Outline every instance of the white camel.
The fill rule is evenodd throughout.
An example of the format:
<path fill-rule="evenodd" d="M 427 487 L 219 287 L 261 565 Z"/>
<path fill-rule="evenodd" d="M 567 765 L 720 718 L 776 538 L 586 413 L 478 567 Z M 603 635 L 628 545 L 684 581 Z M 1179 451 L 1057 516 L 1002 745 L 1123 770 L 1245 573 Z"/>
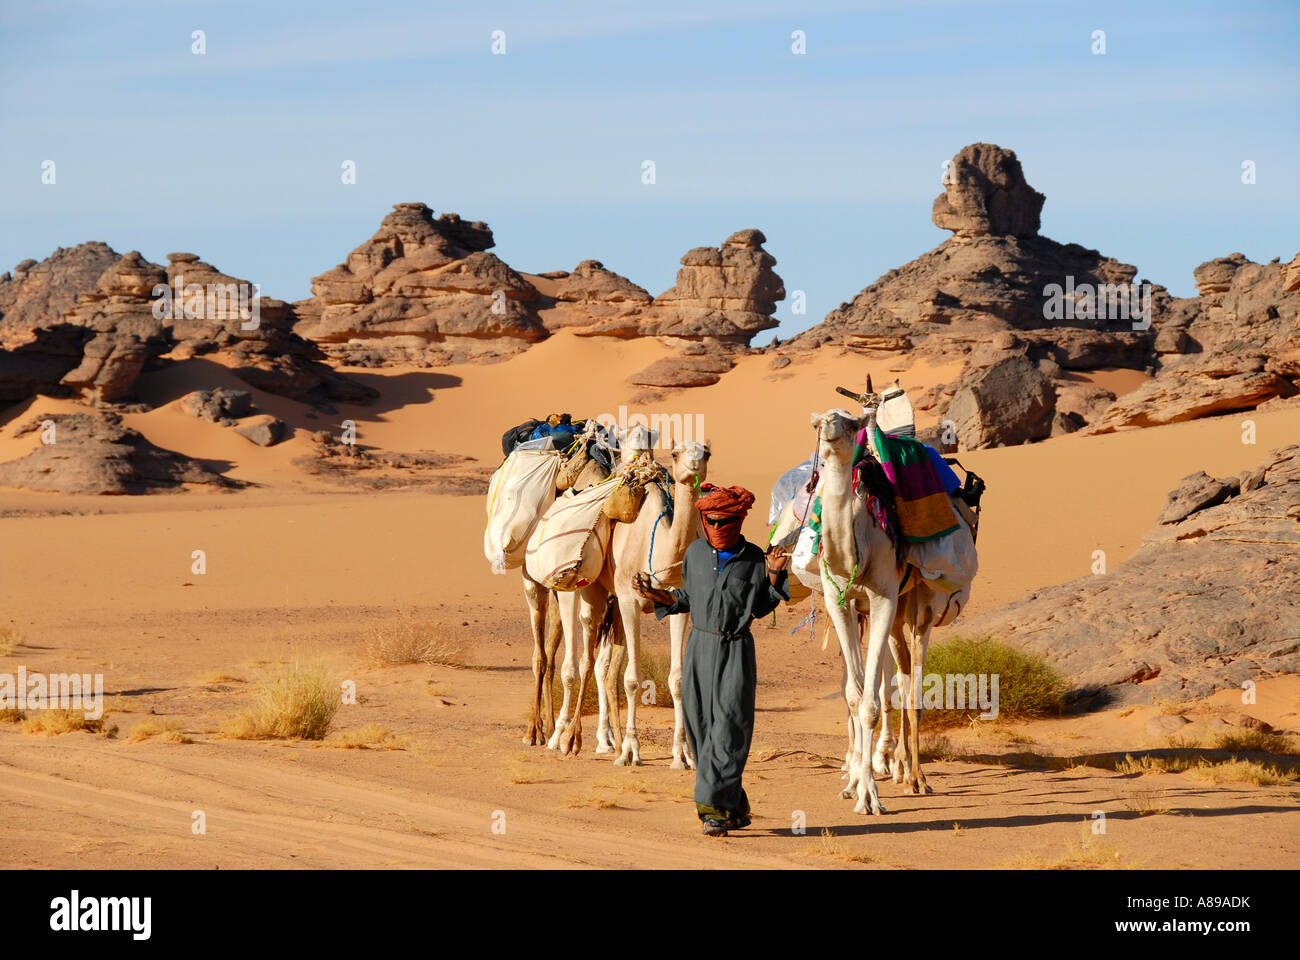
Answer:
<path fill-rule="evenodd" d="M 898 742 L 892 729 L 891 710 L 881 709 L 880 728 L 871 757 L 872 771 L 879 777 L 897 776 L 898 764 L 895 758 Z M 812 500 L 817 496 L 815 491 L 809 497 L 806 510 L 795 505 L 801 503 L 802 497 L 797 497 L 784 506 L 778 518 L 771 542 L 792 552 L 806 523 Z M 856 762 L 855 755 L 860 759 L 861 750 L 856 737 L 857 720 L 856 709 L 846 701 L 846 723 L 848 743 L 842 767 L 846 777 L 851 777 Z M 792 561 L 790 565 L 791 575 L 816 595 L 824 595 L 825 589 L 819 561 L 812 567 L 803 567 Z M 892 644 L 883 651 L 878 695 L 883 705 L 889 703 L 891 682 L 895 673 L 895 659 L 892 653 Z M 842 681 L 847 688 L 850 663 L 841 657 L 843 665 Z"/>
<path fill-rule="evenodd" d="M 849 761 L 848 784 L 842 795 L 857 798 L 855 813 L 884 814 L 866 747 L 887 702 L 881 681 L 897 607 L 901 575 L 893 539 L 876 523 L 865 497 L 853 494 L 853 459 L 856 435 L 865 427 L 869 439 L 875 431 L 874 406 L 869 403 L 861 419 L 839 409 L 811 415 L 811 422 L 817 429 L 819 459 L 822 465 L 822 534 L 820 564 L 827 614 L 836 631 L 845 663 L 845 699 L 852 718 L 852 751 Z M 864 664 L 859 621 L 867 616 L 866 653 Z"/>

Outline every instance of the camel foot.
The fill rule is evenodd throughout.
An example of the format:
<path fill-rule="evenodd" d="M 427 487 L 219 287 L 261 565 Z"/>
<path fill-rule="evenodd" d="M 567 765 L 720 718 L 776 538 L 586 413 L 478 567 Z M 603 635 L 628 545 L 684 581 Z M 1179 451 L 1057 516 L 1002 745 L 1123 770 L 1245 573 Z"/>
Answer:
<path fill-rule="evenodd" d="M 595 755 L 607 755 L 615 752 L 612 744 L 606 741 L 600 740 L 597 744 L 594 751 Z"/>
<path fill-rule="evenodd" d="M 582 744 L 581 726 L 575 721 L 566 729 L 560 739 L 560 751 L 565 755 L 575 756 L 580 752 Z"/>
<path fill-rule="evenodd" d="M 881 753 L 876 753 L 872 759 L 872 770 L 875 775 L 882 778 L 888 778 L 892 774 L 890 762 L 885 755 Z"/>
<path fill-rule="evenodd" d="M 560 742 L 562 734 L 568 725 L 567 722 L 559 721 L 556 726 L 550 737 L 546 742 L 547 749 L 556 750 L 560 748 Z"/>
<path fill-rule="evenodd" d="M 859 800 L 854 809 L 855 813 L 867 815 L 882 815 L 886 813 L 885 809 L 878 800 L 871 800 L 869 807 L 864 801 Z"/>
<path fill-rule="evenodd" d="M 642 761 L 639 753 L 639 740 L 634 736 L 626 736 L 623 742 L 622 749 L 619 757 L 615 761 L 615 765 L 642 765 Z"/>
<path fill-rule="evenodd" d="M 840 791 L 839 796 L 843 799 L 852 799 L 856 798 L 857 790 L 846 787 Z"/>
<path fill-rule="evenodd" d="M 674 753 L 674 756 L 670 768 L 679 770 L 682 769 L 695 769 L 695 763 L 688 753 L 683 749 Z"/>

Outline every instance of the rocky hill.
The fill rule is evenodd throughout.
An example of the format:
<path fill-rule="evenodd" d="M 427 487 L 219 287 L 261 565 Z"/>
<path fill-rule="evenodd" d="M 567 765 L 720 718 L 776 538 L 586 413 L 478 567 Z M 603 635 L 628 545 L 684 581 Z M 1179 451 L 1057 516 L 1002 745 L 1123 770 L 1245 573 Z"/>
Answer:
<path fill-rule="evenodd" d="M 1171 494 L 1136 554 L 1113 570 L 1038 591 L 996 611 L 962 622 L 961 631 L 968 635 L 993 634 L 1045 655 L 1072 676 L 1080 698 L 1120 702 L 1193 699 L 1270 676 L 1300 672 L 1300 445 L 1276 450 L 1256 469 L 1237 477 L 1213 478 L 1202 472 L 1188 477 Z"/>
<path fill-rule="evenodd" d="M 170 254 L 167 268 L 147 261 L 135 250 L 121 256 L 103 243 L 87 243 L 70 250 L 60 249 L 40 264 L 28 261 L 0 279 L 0 402 L 20 401 L 37 393 L 80 396 L 93 405 L 131 400 L 135 383 L 141 372 L 198 355 L 216 355 L 247 382 L 269 392 L 309 402 L 365 401 L 374 391 L 336 373 L 316 346 L 293 332 L 294 311 L 282 301 L 260 297 L 253 318 L 253 285 L 225 274 L 190 253 Z M 238 291 L 246 295 L 242 311 Z"/>
<path fill-rule="evenodd" d="M 1238 253 L 1197 267 L 1198 298 L 1172 298 L 1164 287 L 1139 280 L 1137 269 L 1077 244 L 1063 244 L 1038 234 L 1044 196 L 1031 188 L 1013 151 L 978 142 L 959 151 L 947 169 L 944 192 L 933 203 L 932 222 L 954 234 L 939 247 L 888 273 L 779 350 L 789 357 L 834 344 L 870 355 L 902 354 L 964 363 L 959 379 L 920 399 L 919 406 L 955 423 L 958 448 L 967 449 L 1023 442 L 1088 427 L 1105 431 L 1247 408 L 1300 393 L 1300 268 L 1254 264 Z M 1145 387 L 1117 402 L 1114 393 L 1081 382 L 1076 373 L 1126 367 L 1155 375 Z"/>

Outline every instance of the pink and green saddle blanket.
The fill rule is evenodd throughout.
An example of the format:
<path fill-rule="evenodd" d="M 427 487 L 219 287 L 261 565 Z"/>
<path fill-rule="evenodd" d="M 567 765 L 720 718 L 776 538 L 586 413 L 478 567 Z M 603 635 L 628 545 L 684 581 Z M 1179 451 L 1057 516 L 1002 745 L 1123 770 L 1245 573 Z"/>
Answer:
<path fill-rule="evenodd" d="M 962 486 L 960 480 L 938 453 L 926 444 L 911 438 L 887 435 L 877 427 L 873 433 L 880 464 L 894 489 L 897 517 L 902 539 L 908 543 L 922 543 L 951 534 L 959 528 L 959 521 L 948 496 Z M 859 433 L 854 458 L 856 479 L 860 462 L 872 456 L 865 429 Z"/>

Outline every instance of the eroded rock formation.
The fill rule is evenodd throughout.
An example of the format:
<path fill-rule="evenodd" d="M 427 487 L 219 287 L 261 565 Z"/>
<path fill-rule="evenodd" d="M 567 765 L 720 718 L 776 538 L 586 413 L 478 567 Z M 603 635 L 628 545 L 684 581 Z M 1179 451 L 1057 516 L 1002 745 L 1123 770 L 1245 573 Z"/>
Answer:
<path fill-rule="evenodd" d="M 1136 554 L 1109 572 L 1036 591 L 1026 598 L 963 623 L 965 634 L 993 634 L 1047 656 L 1074 678 L 1080 697 L 1122 702 L 1148 702 L 1155 697 L 1177 700 L 1202 697 L 1225 688 L 1239 688 L 1243 681 L 1300 672 L 1300 445 L 1273 451 L 1260 467 L 1234 478 L 1215 479 L 1202 472 L 1185 478 L 1168 496 L 1157 525 L 1146 534 Z"/>

